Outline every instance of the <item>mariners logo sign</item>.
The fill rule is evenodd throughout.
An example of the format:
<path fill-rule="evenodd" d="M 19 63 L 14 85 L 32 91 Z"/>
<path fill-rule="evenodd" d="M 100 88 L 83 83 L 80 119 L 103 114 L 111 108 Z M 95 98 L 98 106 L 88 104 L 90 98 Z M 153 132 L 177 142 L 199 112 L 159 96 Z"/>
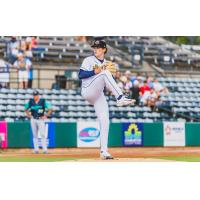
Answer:
<path fill-rule="evenodd" d="M 123 129 L 124 141 L 124 146 L 142 146 L 142 142 L 144 141 L 142 141 L 143 131 L 143 124 L 141 123 L 123 123 L 122 125 Z"/>

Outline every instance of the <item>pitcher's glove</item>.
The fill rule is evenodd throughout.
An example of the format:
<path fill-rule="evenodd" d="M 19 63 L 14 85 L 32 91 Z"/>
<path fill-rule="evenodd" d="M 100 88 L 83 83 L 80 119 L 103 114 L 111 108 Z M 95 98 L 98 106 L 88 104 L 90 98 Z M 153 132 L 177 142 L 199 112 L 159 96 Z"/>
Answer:
<path fill-rule="evenodd" d="M 113 62 L 109 61 L 104 64 L 103 65 L 103 69 L 106 70 L 110 71 L 112 75 L 115 75 L 117 71 L 117 70 L 116 66 Z"/>

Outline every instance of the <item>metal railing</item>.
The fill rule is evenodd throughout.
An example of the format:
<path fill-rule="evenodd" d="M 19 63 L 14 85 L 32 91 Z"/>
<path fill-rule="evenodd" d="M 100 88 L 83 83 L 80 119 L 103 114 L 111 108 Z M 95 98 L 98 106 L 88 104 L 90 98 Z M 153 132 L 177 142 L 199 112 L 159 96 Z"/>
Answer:
<path fill-rule="evenodd" d="M 32 79 L 29 79 L 29 82 L 32 82 L 32 88 L 46 88 L 51 89 L 56 83 L 58 87 L 59 87 L 63 89 L 73 89 L 79 86 L 79 79 L 68 76 L 68 78 L 65 74 L 65 72 L 73 72 L 78 70 L 74 69 L 76 70 L 69 70 L 68 68 L 64 67 L 39 67 L 35 67 L 33 70 L 33 74 L 34 74 Z M 3 85 L 7 85 L 8 88 L 20 88 L 18 70 L 14 68 L 10 68 L 9 72 L 5 72 L 4 74 L 7 74 L 7 77 L 2 77 L 0 73 L 0 86 L 3 82 Z M 49 77 L 49 71 L 51 71 L 51 77 Z"/>

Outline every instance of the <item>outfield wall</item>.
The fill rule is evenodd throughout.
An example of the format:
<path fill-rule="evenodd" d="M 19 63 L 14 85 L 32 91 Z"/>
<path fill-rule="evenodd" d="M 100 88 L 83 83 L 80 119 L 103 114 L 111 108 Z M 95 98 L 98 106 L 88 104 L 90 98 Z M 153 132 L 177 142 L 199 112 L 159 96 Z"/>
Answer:
<path fill-rule="evenodd" d="M 136 146 L 142 146 L 146 147 L 157 146 L 200 146 L 200 123 L 193 123 L 171 122 L 166 122 L 162 123 L 111 123 L 109 133 L 109 141 L 108 143 L 109 147 Z M 63 123 L 58 123 L 48 122 L 46 126 L 47 142 L 50 148 L 80 147 L 100 147 L 100 135 L 99 130 L 98 123 L 94 122 Z M 2 142 L 4 148 L 33 148 L 32 139 L 32 134 L 29 122 L 18 122 L 12 123 L 0 122 L 0 135 Z M 39 143 L 41 143 L 41 139 L 39 139 Z"/>

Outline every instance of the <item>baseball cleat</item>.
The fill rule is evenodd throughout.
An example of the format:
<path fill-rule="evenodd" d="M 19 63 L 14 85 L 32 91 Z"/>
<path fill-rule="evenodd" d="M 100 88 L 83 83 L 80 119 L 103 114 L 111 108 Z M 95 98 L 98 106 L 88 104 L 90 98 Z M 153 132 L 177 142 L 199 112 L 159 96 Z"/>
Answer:
<path fill-rule="evenodd" d="M 45 150 L 44 152 L 43 150 L 43 154 L 48 154 L 47 150 Z"/>
<path fill-rule="evenodd" d="M 39 154 L 39 151 L 38 150 L 34 150 L 34 154 Z"/>
<path fill-rule="evenodd" d="M 112 155 L 107 152 L 105 152 L 101 151 L 100 156 L 100 158 L 105 160 L 112 159 L 113 159 Z"/>
<path fill-rule="evenodd" d="M 135 102 L 135 100 L 133 99 L 129 99 L 124 96 L 120 99 L 118 100 L 117 101 L 117 105 L 118 107 L 123 106 L 133 105 Z"/>

